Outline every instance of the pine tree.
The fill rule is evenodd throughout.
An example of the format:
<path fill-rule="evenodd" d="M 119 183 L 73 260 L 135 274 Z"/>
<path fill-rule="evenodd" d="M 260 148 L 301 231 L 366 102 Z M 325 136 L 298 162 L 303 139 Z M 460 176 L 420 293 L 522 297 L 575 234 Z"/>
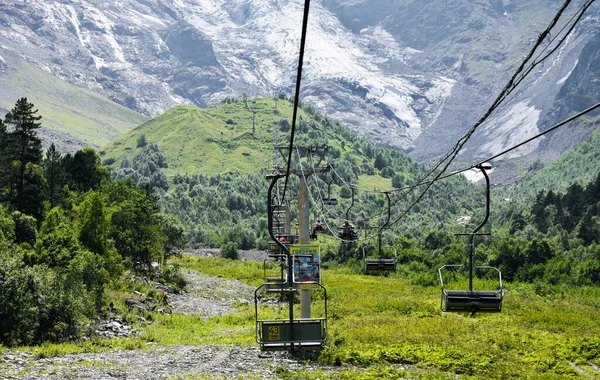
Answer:
<path fill-rule="evenodd" d="M 17 173 L 16 174 L 16 197 L 19 197 L 25 186 L 25 177 L 27 164 L 31 163 L 36 165 L 41 162 L 42 154 L 41 140 L 37 135 L 36 129 L 40 128 L 41 124 L 39 122 L 42 117 L 37 114 L 38 110 L 34 110 L 34 105 L 30 103 L 23 97 L 16 102 L 15 106 L 10 112 L 6 114 L 4 122 L 8 128 L 7 136 L 9 145 L 6 148 L 7 158 L 9 158 L 9 162 L 16 164 Z"/>
<path fill-rule="evenodd" d="M 62 157 L 61 153 L 57 151 L 55 145 L 51 144 L 47 151 L 43 164 L 44 170 L 48 185 L 48 193 L 50 205 L 50 208 L 54 208 L 58 204 L 59 204 L 62 198 L 62 188 L 65 183 L 65 173 L 64 168 L 62 165 Z"/>
<path fill-rule="evenodd" d="M 147 135 L 143 134 L 137 139 L 137 147 L 145 147 L 147 145 L 147 141 L 146 136 Z"/>
<path fill-rule="evenodd" d="M 79 239 L 83 245 L 91 251 L 100 255 L 104 255 L 107 249 L 108 243 L 109 222 L 104 203 L 100 195 L 97 192 L 91 191 L 86 195 L 84 202 L 79 206 L 81 217 L 81 227 Z"/>
<path fill-rule="evenodd" d="M 96 190 L 99 188 L 102 181 L 109 178 L 109 172 L 101 164 L 100 157 L 93 148 L 87 147 L 76 152 L 74 156 L 67 154 L 63 161 L 63 165 L 67 174 L 67 182 L 71 190 L 81 191 Z"/>

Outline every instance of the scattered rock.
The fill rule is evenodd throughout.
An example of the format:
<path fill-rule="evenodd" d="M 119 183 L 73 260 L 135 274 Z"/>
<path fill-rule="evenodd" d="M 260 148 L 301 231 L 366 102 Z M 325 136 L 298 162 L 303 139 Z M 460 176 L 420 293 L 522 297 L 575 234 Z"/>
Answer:
<path fill-rule="evenodd" d="M 155 287 L 156 290 L 162 291 L 166 293 L 171 294 L 175 293 L 173 288 L 171 286 L 165 285 L 158 283 Z"/>
<path fill-rule="evenodd" d="M 134 298 L 127 298 L 125 302 L 130 309 L 136 309 L 142 311 L 146 310 L 147 309 L 145 304 L 141 302 Z"/>

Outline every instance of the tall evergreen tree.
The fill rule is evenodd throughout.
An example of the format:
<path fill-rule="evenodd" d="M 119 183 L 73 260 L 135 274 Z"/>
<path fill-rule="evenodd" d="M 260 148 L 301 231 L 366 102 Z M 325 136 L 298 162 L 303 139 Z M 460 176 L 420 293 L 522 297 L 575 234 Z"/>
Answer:
<path fill-rule="evenodd" d="M 91 251 L 98 254 L 104 255 L 107 249 L 108 242 L 109 222 L 107 214 L 103 200 L 97 192 L 91 191 L 87 195 L 83 203 L 79 206 L 81 217 L 81 229 L 79 235 L 79 239 L 83 245 Z"/>
<path fill-rule="evenodd" d="M 40 163 L 42 158 L 42 151 L 41 140 L 37 135 L 36 130 L 41 127 L 40 121 L 42 117 L 37 114 L 38 110 L 23 97 L 16 102 L 15 106 L 5 117 L 5 123 L 8 130 L 8 145 L 6 149 L 7 156 L 13 164 L 17 170 L 16 177 L 16 196 L 19 197 L 25 186 L 25 181 L 27 164 L 31 163 L 36 165 Z"/>
<path fill-rule="evenodd" d="M 52 143 L 50 147 L 47 149 L 44 161 L 43 160 L 44 172 L 47 180 L 48 188 L 48 195 L 50 204 L 50 208 L 53 208 L 60 203 L 62 196 L 62 188 L 65 183 L 65 173 L 64 168 L 62 165 L 62 157 L 61 153 L 57 151 L 55 145 Z"/>
<path fill-rule="evenodd" d="M 7 148 L 10 145 L 8 141 L 8 135 L 6 125 L 2 119 L 0 119 L 0 200 L 6 201 L 8 197 L 7 194 L 9 181 L 11 170 L 11 161 L 8 155 Z"/>

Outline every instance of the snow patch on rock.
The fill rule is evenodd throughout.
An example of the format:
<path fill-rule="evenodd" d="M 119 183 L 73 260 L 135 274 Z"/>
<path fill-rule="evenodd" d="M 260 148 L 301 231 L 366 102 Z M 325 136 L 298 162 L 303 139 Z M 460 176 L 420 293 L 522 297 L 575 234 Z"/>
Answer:
<path fill-rule="evenodd" d="M 522 142 L 531 137 L 540 133 L 537 124 L 540 119 L 541 111 L 529 105 L 527 101 L 523 101 L 516 104 L 503 114 L 492 122 L 486 125 L 484 129 L 484 135 L 487 142 L 482 145 L 479 150 L 480 154 L 494 155 Z M 537 139 L 499 158 L 500 160 L 524 156 L 534 151 L 540 143 L 541 139 Z"/>

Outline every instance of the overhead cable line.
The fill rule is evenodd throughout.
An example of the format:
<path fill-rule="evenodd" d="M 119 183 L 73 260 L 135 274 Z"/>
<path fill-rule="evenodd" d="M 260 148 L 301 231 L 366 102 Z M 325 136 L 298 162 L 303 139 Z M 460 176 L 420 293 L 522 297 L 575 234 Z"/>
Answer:
<path fill-rule="evenodd" d="M 436 178 L 430 181 L 401 189 L 397 189 L 394 191 L 411 189 L 421 185 L 428 185 L 427 190 L 433 183 L 473 169 L 487 162 L 489 162 L 518 148 L 553 131 L 599 108 L 600 108 L 600 102 L 580 112 L 557 124 L 547 130 L 536 135 L 495 155 L 475 164 L 470 166 Z M 411 206 L 389 225 L 395 224 L 402 218 L 421 200 L 422 196 L 411 204 Z"/>
<path fill-rule="evenodd" d="M 515 88 L 531 71 L 531 69 L 526 70 L 526 73 L 515 83 L 518 77 L 524 70 L 526 65 L 547 36 L 559 20 L 563 13 L 573 0 L 566 0 L 548 26 L 538 37 L 537 41 L 526 57 L 496 99 L 485 113 L 465 135 L 459 139 L 453 148 L 425 175 L 421 179 L 416 186 L 428 183 L 427 178 L 433 174 L 448 160 L 449 160 L 440 173 L 436 177 L 444 173 L 465 144 L 473 134 L 489 117 Z M 587 0 L 592 3 L 595 0 Z M 547 55 L 544 59 L 548 57 Z"/>
<path fill-rule="evenodd" d="M 453 149 L 449 152 L 437 163 L 435 167 L 431 170 L 412 188 L 407 192 L 411 192 L 415 187 L 426 184 L 427 186 L 413 203 L 393 222 L 388 225 L 394 224 L 407 214 L 424 196 L 430 188 L 446 171 L 461 150 L 474 133 L 504 101 L 508 95 L 512 93 L 518 84 L 531 72 L 531 68 L 525 69 L 525 67 L 531 59 L 539 47 L 557 23 L 566 9 L 573 0 L 566 0 L 546 29 L 539 35 L 536 43 L 496 99 L 485 113 L 465 135 L 458 140 Z M 580 20 L 583 14 L 595 0 L 588 0 L 585 7 L 581 8 L 582 13 L 576 20 Z M 443 165 L 441 171 L 435 176 L 433 180 L 427 181 L 425 180 Z M 522 76 L 516 83 L 517 77 L 522 74 Z M 542 59 L 547 59 L 549 55 L 547 55 Z M 560 43 L 565 41 L 564 37 Z M 535 62 L 530 65 L 536 64 L 540 64 Z M 552 51 L 556 50 L 557 46 Z"/>
<path fill-rule="evenodd" d="M 563 44 L 579 22 L 587 10 L 592 4 L 596 0 L 589 0 L 580 7 L 580 8 L 567 22 L 544 49 L 543 49 L 533 61 L 533 63 L 522 73 L 520 78 L 516 78 L 513 84 L 513 88 L 519 85 L 534 68 L 544 61 L 551 55 Z M 560 40 L 548 53 L 538 60 L 542 55 L 548 48 L 561 34 L 566 28 L 573 20 L 575 20 L 566 33 L 562 37 Z"/>
<path fill-rule="evenodd" d="M 391 191 L 373 190 L 361 189 L 352 184 L 348 184 L 335 169 L 332 165 L 331 168 L 333 172 L 340 180 L 345 186 L 353 188 L 358 191 L 364 192 L 367 193 L 382 194 L 388 192 L 392 193 L 396 190 Z M 363 219 L 372 219 L 381 217 L 382 215 L 386 213 L 386 211 L 381 212 Z M 392 207 L 396 205 L 402 198 L 397 200 L 393 203 Z M 403 199 L 405 196 L 404 194 Z"/>
<path fill-rule="evenodd" d="M 354 240 L 348 240 L 340 238 L 335 231 L 333 231 L 327 222 L 327 220 L 323 217 L 323 221 L 327 229 L 332 235 L 335 238 L 343 242 L 358 242 L 370 239 L 373 236 L 365 238 Z M 309 196 L 312 202 L 316 205 L 317 203 L 314 198 L 311 191 L 305 176 L 300 176 L 303 178 L 299 179 L 305 181 Z M 297 151 L 301 171 L 304 172 L 304 169 L 302 165 L 300 154 L 298 148 Z M 319 187 L 317 184 L 317 188 L 321 197 L 321 192 Z M 323 203 L 321 211 L 325 208 Z M 314 171 L 314 164 L 313 169 Z"/>
<path fill-rule="evenodd" d="M 281 204 L 285 200 L 285 196 L 290 175 L 292 156 L 292 152 L 295 134 L 297 113 L 299 104 L 301 82 L 305 47 L 309 12 L 310 0 L 305 0 L 304 7 L 304 11 L 302 28 L 300 46 L 299 58 L 295 93 L 292 120 L 291 133 L 287 166 L 283 194 Z"/>
<path fill-rule="evenodd" d="M 442 177 L 443 174 L 454 160 L 460 151 L 473 134 L 506 99 L 514 90 L 531 72 L 534 68 L 545 60 L 561 46 L 583 16 L 587 10 L 595 0 L 587 0 L 580 8 L 555 35 L 555 36 L 545 48 L 541 50 L 529 67 L 524 68 L 531 59 L 540 46 L 556 25 L 572 1 L 573 0 L 566 0 L 546 29 L 538 36 L 538 40 L 514 74 L 489 109 L 467 133 L 457 141 L 456 145 L 429 171 L 414 185 L 386 191 L 372 190 L 362 190 L 366 192 L 377 193 L 395 192 L 404 191 L 403 196 L 395 201 L 393 206 L 409 195 L 414 189 L 424 185 L 428 186 L 400 217 L 388 225 L 395 224 L 400 218 L 404 216 L 420 201 L 431 186 L 436 181 L 452 175 Z M 553 49 L 540 59 L 541 56 L 573 20 L 576 20 Z M 440 172 L 436 176 L 433 180 L 426 181 L 447 160 L 449 160 Z M 347 184 L 335 170 L 334 172 L 346 186 Z M 463 172 L 472 169 L 470 167 L 459 172 Z"/>

